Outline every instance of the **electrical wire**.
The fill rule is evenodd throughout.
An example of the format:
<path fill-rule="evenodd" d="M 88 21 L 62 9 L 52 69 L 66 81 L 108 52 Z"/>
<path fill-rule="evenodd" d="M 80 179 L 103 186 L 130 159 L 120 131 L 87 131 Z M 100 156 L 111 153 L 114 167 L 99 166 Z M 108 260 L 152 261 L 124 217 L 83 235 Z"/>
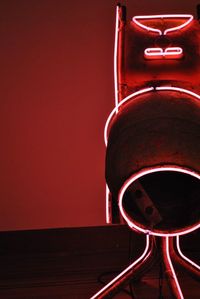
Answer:
<path fill-rule="evenodd" d="M 159 271 L 159 276 L 158 280 L 159 286 L 159 292 L 158 299 L 164 299 L 163 292 L 163 278 L 164 280 L 163 273 L 163 267 L 162 262 L 160 262 Z"/>
<path fill-rule="evenodd" d="M 113 275 L 119 272 L 116 271 L 107 271 L 102 273 L 98 276 L 97 281 L 102 284 L 104 285 L 108 284 L 107 283 L 106 275 L 107 276 Z M 124 288 L 121 289 L 121 292 L 125 293 L 130 296 L 131 299 L 137 299 L 135 292 L 134 293 L 133 283 L 131 280 L 128 286 L 129 286 L 129 290 L 128 290 Z M 128 244 L 128 255 L 129 263 L 133 262 L 132 261 L 132 254 L 133 250 L 132 245 L 132 235 L 133 235 L 132 231 L 129 231 Z"/>
<path fill-rule="evenodd" d="M 104 285 L 108 284 L 107 283 L 106 279 L 103 279 L 107 276 L 113 275 L 119 272 L 117 271 L 106 271 L 108 272 L 104 272 L 99 275 L 97 279 L 98 282 Z M 128 294 L 132 299 L 137 299 L 136 297 L 132 297 L 131 290 L 129 291 L 124 288 L 123 289 L 122 287 L 121 292 Z"/>

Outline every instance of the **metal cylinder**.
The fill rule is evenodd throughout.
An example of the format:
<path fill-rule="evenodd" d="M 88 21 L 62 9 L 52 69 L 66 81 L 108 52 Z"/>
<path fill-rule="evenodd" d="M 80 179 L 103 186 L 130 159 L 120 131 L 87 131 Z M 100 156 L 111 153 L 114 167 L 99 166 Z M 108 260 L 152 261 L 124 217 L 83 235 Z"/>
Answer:
<path fill-rule="evenodd" d="M 122 188 L 130 178 L 135 177 L 139 179 L 133 179 L 124 192 L 121 202 L 121 207 L 129 220 L 142 230 L 148 230 L 156 234 L 166 234 L 181 233 L 199 224 L 200 220 L 200 100 L 190 95 L 173 91 L 155 91 L 143 94 L 126 102 L 112 120 L 108 137 L 108 143 L 106 155 L 106 180 L 113 197 L 117 200 Z"/>

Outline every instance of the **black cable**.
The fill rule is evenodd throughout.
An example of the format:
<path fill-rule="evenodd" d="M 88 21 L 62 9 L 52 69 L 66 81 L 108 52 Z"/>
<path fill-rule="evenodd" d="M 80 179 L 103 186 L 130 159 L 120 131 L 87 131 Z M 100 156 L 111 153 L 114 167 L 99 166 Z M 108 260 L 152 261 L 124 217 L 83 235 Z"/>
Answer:
<path fill-rule="evenodd" d="M 159 280 L 159 292 L 158 299 L 164 299 L 163 292 L 163 278 L 164 280 L 163 275 L 163 269 L 162 262 L 160 262 L 159 273 L 159 277 L 158 282 Z"/>
<path fill-rule="evenodd" d="M 106 271 L 108 272 L 104 272 L 98 276 L 97 281 L 102 284 L 104 285 L 108 284 L 106 283 L 108 282 L 103 279 L 106 275 L 107 276 L 118 273 L 118 271 Z M 130 295 L 132 299 L 137 299 L 134 297 L 132 297 L 131 292 L 130 292 L 124 288 L 122 288 L 121 291 L 129 295 L 129 297 Z"/>
<path fill-rule="evenodd" d="M 107 284 L 107 279 L 105 279 L 107 275 L 108 276 L 113 275 L 119 273 L 118 271 L 107 271 L 102 273 L 97 277 L 97 281 L 102 284 L 105 285 Z M 133 283 L 134 282 L 130 281 L 129 286 L 129 291 L 124 288 L 121 288 L 121 292 L 128 294 L 132 299 L 137 299 L 135 292 L 134 293 Z M 129 232 L 128 249 L 128 255 L 129 263 L 133 262 L 132 261 L 132 250 L 133 252 L 132 243 L 132 235 L 133 235 L 132 231 Z"/>
<path fill-rule="evenodd" d="M 133 286 L 132 281 L 129 283 L 130 295 L 132 299 L 137 299 Z"/>

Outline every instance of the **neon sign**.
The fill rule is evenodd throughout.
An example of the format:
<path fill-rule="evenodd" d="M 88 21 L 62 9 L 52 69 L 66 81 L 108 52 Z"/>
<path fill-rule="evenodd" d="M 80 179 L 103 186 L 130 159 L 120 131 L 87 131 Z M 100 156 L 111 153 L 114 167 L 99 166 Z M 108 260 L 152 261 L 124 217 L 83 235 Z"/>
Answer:
<path fill-rule="evenodd" d="M 193 19 L 193 16 L 189 14 L 165 14 L 161 15 L 156 15 L 138 16 L 134 16 L 132 19 L 132 20 L 136 25 L 145 30 L 156 33 L 160 35 L 166 35 L 169 33 L 177 31 L 182 29 L 191 23 Z M 186 19 L 184 23 L 174 27 L 163 30 L 149 26 L 143 24 L 142 21 L 150 21 L 158 19 L 157 20 L 159 19 L 163 21 L 171 19 Z"/>
<path fill-rule="evenodd" d="M 111 205 L 110 194 L 111 196 L 110 191 L 108 187 L 106 183 L 106 223 L 109 224 L 112 222 L 111 213 Z"/>
<path fill-rule="evenodd" d="M 130 228 L 131 228 L 139 232 L 141 232 L 145 234 L 157 236 L 162 237 L 166 237 L 166 236 L 170 237 L 179 235 L 183 235 L 191 232 L 199 228 L 200 228 L 200 222 L 189 227 L 184 229 L 177 230 L 176 232 L 168 233 L 162 233 L 164 232 L 150 230 L 145 228 L 128 216 L 123 206 L 123 198 L 125 193 L 129 186 L 135 182 L 138 179 L 148 174 L 154 173 L 157 172 L 167 171 L 178 172 L 190 175 L 200 180 L 200 175 L 195 172 L 185 168 L 172 165 L 174 166 L 161 166 L 144 169 L 132 175 L 123 185 L 119 192 L 118 199 L 119 208 L 122 216 Z"/>
<path fill-rule="evenodd" d="M 125 98 L 120 102 L 118 104 L 112 111 L 109 116 L 106 122 L 104 130 L 104 138 L 105 144 L 107 147 L 107 143 L 108 137 L 107 139 L 108 134 L 108 130 L 110 123 L 114 116 L 114 115 L 118 113 L 120 107 L 124 104 L 129 100 L 134 98 L 139 95 L 143 94 L 147 92 L 155 90 L 154 89 L 154 87 L 148 87 L 150 88 L 145 88 L 131 94 Z"/>
<path fill-rule="evenodd" d="M 156 165 L 151 167 L 141 168 L 131 175 L 118 187 L 119 191 L 115 196 L 116 203 L 118 203 L 119 212 L 123 219 L 132 230 L 145 234 L 146 238 L 146 244 L 143 252 L 139 258 L 132 263 L 124 270 L 93 296 L 90 299 L 99 299 L 108 298 L 119 285 L 123 284 L 138 271 L 146 269 L 148 261 L 154 256 L 153 250 L 161 250 L 165 272 L 169 279 L 174 297 L 178 299 L 184 299 L 184 297 L 172 263 L 172 258 L 176 259 L 173 248 L 173 239 L 176 239 L 176 247 L 177 251 L 176 256 L 183 260 L 198 271 L 200 271 L 200 266 L 195 263 L 185 255 L 183 253 L 180 248 L 179 237 L 200 228 L 200 220 L 196 221 L 195 223 L 191 222 L 185 227 L 174 229 L 164 231 L 141 223 L 128 214 L 124 203 L 128 189 L 137 184 L 137 180 L 149 174 L 160 172 L 175 172 L 188 175 L 199 180 L 200 180 L 200 174 L 192 169 L 181 166 L 164 164 L 162 165 Z M 152 80 L 153 84 L 141 80 L 139 76 L 135 78 L 135 84 L 132 79 L 132 72 L 126 83 L 126 79 L 129 75 L 129 72 L 126 73 L 126 67 L 121 69 L 121 59 L 123 58 L 118 55 L 122 53 L 123 44 L 121 32 L 123 31 L 121 20 L 122 9 L 119 4 L 116 9 L 115 32 L 114 55 L 114 83 L 115 107 L 111 112 L 106 122 L 104 132 L 104 138 L 105 144 L 107 147 L 109 136 L 109 132 L 115 120 L 118 120 L 117 116 L 127 106 L 129 102 L 140 101 L 140 97 L 145 96 L 149 93 L 174 92 L 182 93 L 198 101 L 200 100 L 200 95 L 194 92 L 184 88 L 173 86 L 167 86 L 160 82 L 158 74 L 156 72 L 152 76 Z M 192 22 L 193 16 L 189 14 L 164 14 L 162 15 L 134 16 L 131 23 L 148 33 L 153 33 L 153 37 L 161 36 L 162 38 L 155 39 L 155 48 L 151 42 L 151 46 L 144 48 L 144 58 L 147 60 L 161 59 L 159 60 L 182 59 L 184 53 L 181 45 L 173 45 L 166 36 L 170 36 L 186 29 Z M 112 195 L 106 183 L 106 223 L 112 223 Z M 162 39 L 167 41 L 167 47 L 160 46 L 159 41 L 162 42 Z M 122 88 L 122 84 L 127 85 L 126 91 Z M 154 84 L 156 77 L 159 80 Z M 132 66 L 127 70 L 132 71 Z M 164 78 L 166 83 L 169 78 Z M 125 31 L 125 35 L 129 28 L 129 26 Z M 169 83 L 173 85 L 172 79 Z M 129 57 L 126 61 L 130 62 Z M 182 63 L 183 59 L 178 62 Z M 154 65 L 153 61 L 150 65 Z M 187 100 L 187 96 L 183 101 Z M 158 243 L 154 244 L 159 239 Z"/>
<path fill-rule="evenodd" d="M 172 33 L 178 31 L 179 31 L 187 26 L 192 22 L 193 18 L 193 16 L 188 14 L 172 14 L 168 15 L 161 15 L 139 16 L 135 16 L 131 19 L 136 25 L 145 30 L 149 32 L 152 32 L 161 35 L 167 35 L 168 33 Z M 168 47 L 164 49 L 157 47 L 151 47 L 153 48 L 148 48 L 144 50 L 144 57 L 147 59 L 178 59 L 182 58 L 183 54 L 183 49 L 179 47 Z M 144 21 L 148 23 L 150 23 L 153 21 L 161 21 L 165 23 L 167 25 L 168 20 L 175 20 L 180 22 L 185 19 L 185 21 L 181 24 L 180 25 L 165 29 L 159 29 L 152 26 L 143 24 Z M 159 24 L 156 25 L 159 27 Z"/>
<path fill-rule="evenodd" d="M 151 87 L 145 88 L 133 93 L 126 97 L 113 109 L 108 118 L 105 125 L 104 132 L 104 141 L 106 146 L 107 146 L 108 138 L 108 131 L 114 116 L 118 113 L 119 109 L 127 102 L 130 100 L 135 100 L 136 97 L 143 94 L 154 91 L 173 91 L 183 93 L 193 97 L 199 100 L 200 100 L 200 95 L 199 95 L 196 93 L 186 89 L 178 87 L 168 86 L 160 86 L 156 87 Z"/>
<path fill-rule="evenodd" d="M 119 102 L 119 98 L 118 81 L 118 61 L 117 63 L 118 57 L 118 49 L 119 31 L 119 6 L 116 7 L 116 12 L 115 29 L 115 34 L 114 51 L 114 83 L 115 101 L 115 106 L 117 107 Z M 118 107 L 117 110 L 118 112 Z"/>
<path fill-rule="evenodd" d="M 145 49 L 144 54 L 145 58 L 148 59 L 163 59 L 161 58 L 170 59 L 178 59 L 182 58 L 183 54 L 183 52 L 182 48 L 178 47 L 169 47 L 165 49 L 159 48 L 153 47 L 155 48 L 149 48 Z"/>

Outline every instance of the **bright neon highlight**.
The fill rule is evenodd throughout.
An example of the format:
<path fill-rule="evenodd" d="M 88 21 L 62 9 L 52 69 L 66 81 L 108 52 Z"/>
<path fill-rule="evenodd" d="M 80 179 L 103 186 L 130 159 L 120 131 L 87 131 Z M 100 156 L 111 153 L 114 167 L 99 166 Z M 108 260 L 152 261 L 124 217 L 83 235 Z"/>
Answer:
<path fill-rule="evenodd" d="M 165 49 L 154 47 L 156 48 L 149 48 L 145 49 L 144 54 L 145 58 L 148 59 L 160 59 L 165 58 L 172 59 L 181 58 L 183 53 L 183 52 L 182 48 L 178 47 L 169 47 Z"/>
<path fill-rule="evenodd" d="M 144 169 L 134 174 L 126 181 L 125 182 L 119 192 L 118 199 L 119 208 L 122 216 L 129 226 L 130 228 L 141 232 L 145 234 L 151 234 L 151 235 L 164 237 L 168 236 L 172 236 L 183 235 L 191 232 L 199 228 L 200 228 L 200 223 L 192 225 L 191 227 L 184 229 L 181 230 L 177 232 L 173 233 L 154 232 L 148 229 L 146 229 L 141 226 L 140 227 L 138 223 L 133 222 L 133 221 L 126 213 L 123 207 L 123 197 L 126 191 L 131 184 L 138 179 L 143 176 L 149 174 L 157 172 L 166 171 L 174 171 L 190 175 L 200 180 L 200 175 L 195 172 L 185 168 L 181 168 L 177 166 L 161 166 L 157 167 Z"/>
<path fill-rule="evenodd" d="M 156 15 L 138 16 L 134 16 L 132 19 L 133 22 L 145 30 L 150 31 L 156 33 L 160 35 L 165 35 L 171 32 L 175 31 L 180 30 L 190 24 L 193 19 L 193 16 L 189 14 L 165 14 L 161 15 Z M 166 29 L 163 31 L 159 29 L 148 26 L 145 25 L 140 22 L 141 20 L 145 21 L 144 20 L 167 19 L 185 19 L 185 18 L 187 19 L 184 23 L 178 26 L 173 27 L 168 29 Z"/>
<path fill-rule="evenodd" d="M 110 196 L 110 192 L 108 187 L 106 183 L 106 222 L 107 224 L 111 224 L 112 220 L 111 217 L 112 219 L 111 214 L 111 209 L 110 211 L 111 207 Z"/>
<path fill-rule="evenodd" d="M 108 129 L 110 123 L 113 118 L 113 116 L 117 113 L 118 113 L 119 108 L 126 102 L 132 98 L 134 98 L 139 95 L 149 92 L 154 90 L 154 87 L 152 87 L 148 88 L 142 89 L 134 93 L 133 93 L 126 97 L 120 102 L 118 104 L 112 111 L 109 116 L 106 122 L 104 132 L 104 138 L 105 144 L 107 147 L 107 143 Z"/>
<path fill-rule="evenodd" d="M 197 94 L 193 92 L 186 89 L 181 88 L 177 87 L 167 86 L 162 86 L 154 88 L 158 91 L 175 91 L 187 94 L 188 95 L 192 96 L 198 99 L 199 101 L 200 99 L 200 95 Z"/>
<path fill-rule="evenodd" d="M 180 247 L 179 236 L 177 236 L 176 239 L 176 245 L 179 255 L 190 264 L 200 271 L 200 266 L 184 255 L 183 252 L 182 252 Z"/>
<path fill-rule="evenodd" d="M 117 6 L 116 9 L 116 17 L 115 30 L 115 34 L 114 51 L 114 82 L 115 100 L 115 107 L 117 107 L 119 102 L 119 98 L 118 81 L 118 70 L 117 72 L 118 66 L 118 49 L 119 31 L 119 6 Z M 118 107 L 116 110 L 118 111 Z"/>
<path fill-rule="evenodd" d="M 123 271 L 117 276 L 112 280 L 104 287 L 93 296 L 89 299 L 95 299 L 102 294 L 102 292 L 115 282 L 119 279 L 125 274 L 132 268 L 137 264 L 146 256 L 148 257 L 147 253 L 148 253 L 149 248 L 150 246 L 149 237 L 147 234 L 146 239 L 146 245 L 144 251 L 140 257 L 131 264 Z M 150 252 L 149 253 L 150 255 Z"/>
<path fill-rule="evenodd" d="M 179 293 L 180 298 L 183 299 L 184 299 L 184 297 L 180 286 L 178 280 L 174 269 L 171 261 L 169 250 L 169 238 L 170 237 L 166 236 L 166 254 L 169 264 L 173 277 L 174 280 L 176 284 L 177 289 Z"/>
<path fill-rule="evenodd" d="M 108 129 L 111 121 L 116 113 L 118 113 L 119 108 L 125 103 L 132 98 L 134 99 L 137 96 L 154 90 L 159 91 L 174 91 L 184 93 L 188 95 L 192 96 L 199 100 L 200 100 L 200 95 L 186 89 L 181 88 L 177 87 L 167 86 L 162 86 L 158 87 L 151 87 L 143 89 L 131 94 L 123 99 L 119 104 L 118 102 L 118 106 L 115 107 L 110 114 L 106 122 L 104 130 L 104 138 L 105 144 L 107 147 L 108 135 Z"/>

